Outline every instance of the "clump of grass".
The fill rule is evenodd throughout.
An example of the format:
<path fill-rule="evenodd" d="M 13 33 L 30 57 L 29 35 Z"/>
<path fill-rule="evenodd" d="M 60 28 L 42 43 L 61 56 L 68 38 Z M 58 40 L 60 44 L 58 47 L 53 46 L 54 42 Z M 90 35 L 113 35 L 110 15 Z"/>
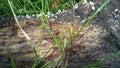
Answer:
<path fill-rule="evenodd" d="M 55 13 L 59 10 L 67 9 L 73 7 L 71 6 L 73 2 L 74 4 L 82 0 L 72 0 L 74 1 L 70 0 L 16 0 L 18 1 L 14 0 L 11 0 L 11 3 L 15 12 L 15 13 L 18 17 L 18 15 L 23 15 L 23 16 L 28 14 L 29 15 L 36 14 L 40 14 L 41 10 L 42 11 L 46 13 L 50 11 L 50 12 Z M 0 15 L 5 16 L 12 16 L 12 14 L 11 9 L 10 9 L 8 4 L 6 0 L 4 1 L 5 0 L 0 0 L 0 11 L 1 11 Z M 56 7 L 57 6 L 59 7 Z"/>
<path fill-rule="evenodd" d="M 46 28 L 47 30 L 53 38 L 55 42 L 54 44 L 43 57 L 39 57 L 37 50 L 35 49 L 33 45 L 32 45 L 31 46 L 35 55 L 35 61 L 32 67 L 32 68 L 36 68 L 42 60 L 43 62 L 45 58 L 45 57 L 49 51 L 53 48 L 54 48 L 54 47 L 56 44 L 60 52 L 60 56 L 58 57 L 53 61 L 49 61 L 41 66 L 41 68 L 49 68 L 47 67 L 55 68 L 61 61 L 61 65 L 62 64 L 64 68 L 66 68 L 67 64 L 66 65 L 67 61 L 65 62 L 63 62 L 65 56 L 65 52 L 71 42 L 75 40 L 73 39 L 76 39 L 80 33 L 81 32 L 89 25 L 94 18 L 103 8 L 103 7 L 107 5 L 107 2 L 108 4 L 110 0 L 106 0 L 104 4 L 99 8 L 96 11 L 83 26 L 75 35 L 72 35 L 72 27 L 69 28 L 69 32 L 68 30 L 70 40 L 68 40 L 65 38 L 64 37 L 65 33 L 63 33 L 58 39 L 55 34 L 54 36 L 54 34 L 50 29 L 47 24 L 49 24 L 48 18 L 47 18 L 45 13 L 48 11 L 50 11 L 50 4 L 48 3 L 51 3 L 51 0 L 46 1 L 48 0 L 43 1 L 45 0 L 32 1 L 28 0 L 29 1 L 23 0 L 25 1 L 17 2 L 21 5 L 19 6 L 13 3 L 16 2 L 11 0 L 11 1 L 8 0 L 9 3 L 10 1 L 12 5 L 11 9 L 15 19 L 16 19 L 16 23 L 17 22 L 17 18 L 16 17 L 15 12 L 19 14 L 25 14 L 23 13 L 27 14 L 25 13 L 29 14 L 29 11 L 31 15 L 33 13 L 39 14 L 37 13 L 41 12 L 39 13 L 42 13 L 42 23 L 40 27 L 42 28 L 40 29 Z M 64 7 L 67 5 L 72 5 L 73 7 L 75 2 L 71 0 L 69 0 L 71 4 L 68 4 L 68 2 L 64 4 L 64 0 L 61 0 L 60 5 L 59 7 L 55 8 L 55 10 L 61 6 L 64 8 L 62 9 L 66 9 Z M 91 67 L 96 65 L 102 62 L 103 63 L 102 61 L 98 62 L 97 62 L 93 64 L 89 65 L 86 67 L 84 68 L 91 68 Z M 22 33 L 26 36 L 26 40 L 27 38 L 29 43 L 30 42 L 32 44 L 30 39 L 29 40 L 27 34 L 24 34 L 24 32 Z M 24 13 L 18 11 L 15 9 L 19 9 L 21 8 L 25 8 L 24 9 L 20 11 L 24 11 Z M 12 64 L 14 68 L 16 68 L 15 63 L 12 61 L 11 64 Z M 12 58 L 10 53 L 10 49 L 8 47 L 8 49 L 11 59 L 12 60 L 14 59 Z M 40 42 L 42 42 L 42 32 L 41 34 L 41 38 Z M 39 5 L 42 8 L 38 8 Z M 20 28 L 22 30 L 19 24 L 18 25 Z M 107 60 L 105 59 L 104 61 L 107 61 L 108 59 Z M 38 4 L 41 3 L 41 5 Z M 32 9 L 33 12 L 31 12 Z M 63 41 L 60 40 L 62 39 Z M 118 52 L 117 55 L 119 54 Z M 54 11 L 53 9 L 52 11 Z M 40 46 L 42 46 L 41 44 Z M 47 5 L 44 5 L 45 4 Z M 30 8 L 27 8 L 28 7 Z M 39 12 L 38 11 L 39 9 Z"/>

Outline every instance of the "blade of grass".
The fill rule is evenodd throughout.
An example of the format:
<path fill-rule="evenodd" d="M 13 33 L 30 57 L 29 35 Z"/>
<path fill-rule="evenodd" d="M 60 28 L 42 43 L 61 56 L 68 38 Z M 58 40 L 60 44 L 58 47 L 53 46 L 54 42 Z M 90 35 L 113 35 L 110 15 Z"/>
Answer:
<path fill-rule="evenodd" d="M 6 45 L 7 49 L 10 59 L 12 66 L 12 68 L 17 68 L 13 58 L 9 47 L 7 43 Z"/>
<path fill-rule="evenodd" d="M 8 0 L 7 0 L 11 10 L 15 19 L 15 21 L 18 26 L 28 41 L 32 40 L 31 39 L 27 34 L 22 28 L 19 23 L 16 15 L 13 9 L 10 1 Z"/>
<path fill-rule="evenodd" d="M 49 52 L 51 50 L 54 48 L 55 44 L 54 43 L 50 49 L 49 47 L 49 49 L 42 58 L 38 58 L 38 61 L 35 61 L 35 62 L 32 67 L 32 68 L 36 68 L 41 61 L 44 61 L 46 56 Z"/>
<path fill-rule="evenodd" d="M 28 33 L 25 33 L 25 32 L 20 25 L 16 16 L 16 14 L 15 14 L 11 4 L 9 0 L 7 0 L 10 6 L 12 12 L 15 19 L 16 23 L 26 38 L 29 43 L 30 43 L 32 48 L 36 58 L 35 64 L 38 60 L 38 55 L 36 50 L 35 47 L 32 46 L 31 38 L 26 34 Z"/>
<path fill-rule="evenodd" d="M 50 34 L 54 40 L 57 45 L 61 45 L 60 42 L 61 41 L 57 39 L 56 35 L 54 35 L 54 34 L 50 29 L 48 23 L 49 25 L 48 19 L 45 14 L 45 13 L 42 12 L 42 19 L 43 21 L 42 22 L 46 27 L 47 30 Z M 46 23 L 45 24 L 45 22 L 46 22 Z M 46 26 L 46 24 L 47 24 L 47 25 Z"/>
<path fill-rule="evenodd" d="M 48 64 L 49 65 L 53 62 L 49 61 L 40 68 L 48 68 Z"/>
<path fill-rule="evenodd" d="M 55 67 L 60 63 L 62 55 L 61 57 L 61 55 L 54 60 L 56 60 L 54 64 L 53 68 L 57 68 Z"/>
<path fill-rule="evenodd" d="M 106 62 L 111 59 L 114 58 L 118 57 L 119 54 L 120 56 L 120 51 L 118 51 L 118 52 L 107 57 L 102 59 L 102 60 L 96 62 L 83 67 L 81 68 L 91 68 L 103 63 Z"/>
<path fill-rule="evenodd" d="M 80 33 L 81 32 L 85 29 L 83 28 L 86 28 L 92 21 L 97 14 L 111 1 L 109 0 L 106 1 L 97 9 L 98 10 L 94 12 L 96 13 L 92 14 L 92 16 L 90 16 L 89 20 L 86 22 L 85 23 L 80 29 L 79 31 L 78 29 L 78 31 L 73 37 L 71 40 L 72 41 L 76 38 L 77 38 Z"/>

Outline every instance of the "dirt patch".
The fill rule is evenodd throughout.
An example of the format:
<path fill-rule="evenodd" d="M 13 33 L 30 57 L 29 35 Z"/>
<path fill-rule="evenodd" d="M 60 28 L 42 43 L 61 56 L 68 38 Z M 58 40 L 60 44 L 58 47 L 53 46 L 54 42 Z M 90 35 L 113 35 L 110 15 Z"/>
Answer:
<path fill-rule="evenodd" d="M 24 59 L 32 59 L 30 58 L 34 59 L 35 57 L 31 48 L 30 43 L 29 45 L 25 39 L 24 35 L 22 33 L 19 29 L 14 30 L 12 25 L 11 27 L 10 27 L 6 27 L 2 28 L 0 32 L 1 32 L 0 39 L 1 37 L 1 42 L 0 40 L 1 46 L 1 54 L 6 55 L 7 55 L 6 45 L 8 44 L 11 49 L 11 51 L 12 53 L 16 60 L 17 58 L 17 60 Z M 39 25 L 37 26 L 26 24 L 26 26 L 22 27 L 26 29 L 24 29 L 31 38 L 32 40 L 32 46 L 34 46 L 38 51 L 40 47 L 40 35 L 41 31 L 43 35 L 43 40 L 41 44 L 42 44 L 42 52 L 40 54 L 41 58 L 48 50 L 49 49 L 51 48 L 54 43 L 54 40 L 53 39 L 47 30 L 43 29 L 45 30 L 40 30 Z M 64 32 L 68 33 L 68 28 L 72 27 L 73 29 L 73 34 L 79 29 L 83 26 L 82 25 L 74 24 L 76 23 L 69 22 L 69 24 L 66 23 L 62 24 L 64 23 L 54 22 L 50 22 L 49 24 L 50 28 L 56 36 L 57 37 L 58 37 Z M 94 30 L 95 27 L 90 26 L 80 34 L 79 38 L 75 40 L 76 41 L 72 43 L 66 52 L 67 55 L 72 55 L 72 53 L 79 51 L 85 48 L 86 47 L 82 48 L 81 48 L 83 44 L 82 41 L 79 40 L 90 30 L 92 30 L 90 31 Z M 56 58 L 52 56 L 56 55 L 54 54 L 58 55 L 56 57 L 60 55 L 58 54 L 60 54 L 58 50 L 59 49 L 55 50 L 57 52 L 52 54 L 53 55 L 48 54 L 47 59 L 48 61 L 51 58 L 52 59 Z M 27 28 L 25 27 L 29 26 L 29 28 Z M 33 23 L 34 24 L 35 24 L 34 20 Z M 67 33 L 66 36 L 67 38 Z M 38 23 L 40 23 L 39 21 Z M 50 52 L 52 52 L 51 50 Z"/>
<path fill-rule="evenodd" d="M 71 43 L 65 53 L 67 58 L 69 57 L 69 66 L 73 65 L 77 66 L 76 63 L 80 64 L 81 65 L 79 66 L 87 64 L 85 62 L 90 63 L 94 61 L 100 60 L 100 58 L 102 58 L 111 53 L 111 55 L 113 51 L 110 48 L 114 49 L 112 48 L 114 47 L 109 45 L 111 44 L 102 39 L 105 35 L 103 32 L 102 28 L 98 27 L 94 25 L 89 25 L 86 29 L 81 32 L 79 36 Z M 6 44 L 9 45 L 10 48 L 15 61 L 18 67 L 24 66 L 27 67 L 27 65 L 32 66 L 32 64 L 34 61 L 35 56 L 32 49 L 30 43 L 29 45 L 25 39 L 25 37 L 19 29 L 15 30 L 11 27 L 5 27 L 0 30 L 1 34 L 0 36 L 1 42 L 0 40 L 1 46 L 0 45 L 1 51 L 0 53 L 1 55 L 1 60 L 3 63 L 3 59 L 6 59 L 6 62 L 9 62 L 9 57 L 7 53 Z M 42 57 L 44 56 L 49 49 L 53 46 L 54 42 L 53 38 L 51 36 L 47 30 L 46 29 L 42 30 L 39 27 L 39 25 L 31 25 L 27 24 L 25 25 L 30 27 L 29 28 L 25 27 L 24 28 L 24 29 L 31 38 L 32 40 L 32 46 L 34 46 L 38 51 L 40 48 L 42 49 L 40 53 L 39 51 L 39 56 Z M 81 25 L 76 23 L 76 24 L 72 22 L 67 23 L 53 22 L 49 22 L 50 24 L 49 23 L 50 28 L 55 35 L 59 38 L 60 36 L 63 32 L 63 30 L 67 33 L 69 32 L 67 32 L 69 27 L 73 27 L 73 34 L 83 26 Z M 44 61 L 53 60 L 60 55 L 58 48 L 56 48 L 57 44 L 45 57 L 46 57 L 46 60 Z M 42 31 L 43 36 L 42 47 L 40 47 L 40 37 Z M 105 49 L 108 45 L 109 49 Z M 81 63 L 81 64 L 78 62 L 83 62 L 86 64 Z M 30 60 L 32 62 L 29 64 Z M 66 38 L 67 36 L 67 34 L 66 33 Z M 104 44 L 109 43 L 106 45 Z M 7 56 L 6 57 L 6 58 L 3 57 Z M 88 61 L 92 60 L 91 61 L 91 62 Z M 40 23 L 39 21 L 38 23 Z M 68 38 L 69 40 L 69 37 Z"/>

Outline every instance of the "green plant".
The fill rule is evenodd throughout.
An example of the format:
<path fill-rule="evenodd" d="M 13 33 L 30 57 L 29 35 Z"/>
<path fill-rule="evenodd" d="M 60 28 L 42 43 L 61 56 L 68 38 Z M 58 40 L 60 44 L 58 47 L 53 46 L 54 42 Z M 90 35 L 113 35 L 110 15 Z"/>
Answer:
<path fill-rule="evenodd" d="M 76 2 L 72 0 L 68 0 L 68 2 L 66 3 L 67 0 L 61 0 L 60 5 L 61 6 L 51 10 L 50 3 L 54 2 L 52 1 L 54 0 L 50 1 L 52 0 L 30 0 L 26 1 L 28 0 L 20 1 L 18 0 L 18 4 L 15 4 L 16 1 L 14 0 L 10 0 L 12 1 L 7 0 L 9 4 L 8 6 L 6 2 L 2 1 L 0 2 L 4 2 L 4 4 L 2 4 L 3 7 L 5 3 L 7 5 L 6 8 L 7 7 L 8 9 L 10 5 L 10 7 L 11 8 L 7 10 L 12 10 L 12 12 L 11 11 L 9 15 L 8 13 L 9 16 L 12 13 L 15 19 L 16 22 L 20 29 L 23 33 L 28 41 L 31 45 L 32 48 L 35 55 L 35 61 L 32 67 L 32 68 L 36 68 L 39 64 L 40 62 L 44 61 L 45 57 L 50 50 L 55 47 L 56 44 L 60 52 L 60 56 L 54 60 L 53 61 L 49 61 L 41 66 L 41 68 L 46 68 L 48 67 L 55 68 L 58 64 L 60 61 L 61 63 L 62 64 L 64 68 L 66 68 L 67 64 L 64 63 L 66 62 L 63 62 L 65 56 L 65 52 L 71 42 L 74 41 L 83 30 L 84 29 L 89 25 L 94 18 L 103 8 L 103 7 L 107 5 L 107 2 L 108 4 L 110 0 L 106 0 L 104 4 L 99 8 L 97 10 L 92 16 L 90 16 L 89 20 L 85 23 L 81 29 L 74 35 L 72 35 L 73 28 L 71 26 L 68 31 L 69 39 L 65 38 L 64 37 L 66 33 L 67 32 L 63 32 L 59 38 L 56 37 L 56 35 L 54 35 L 47 24 L 49 24 L 48 18 L 46 16 L 46 12 L 51 11 L 55 11 L 55 12 L 59 9 L 66 9 L 66 8 L 66 4 L 68 6 L 67 8 L 69 7 L 73 7 Z M 31 41 L 30 37 L 29 37 L 21 27 L 19 24 L 18 20 L 17 19 L 16 14 L 20 15 L 25 14 L 34 14 L 34 13 L 36 14 L 41 13 L 42 15 L 42 23 L 40 27 L 40 29 L 46 28 L 47 30 L 50 34 L 54 40 L 56 42 L 53 45 L 43 57 L 39 57 L 38 53 L 41 51 L 41 47 L 39 51 L 36 50 L 32 44 Z M 85 67 L 82 68 L 90 68 L 96 66 L 98 64 L 100 64 L 108 60 L 111 58 L 113 57 L 111 57 L 108 59 L 106 59 L 99 62 L 97 62 L 93 64 L 89 65 Z M 16 68 L 15 64 L 11 55 L 10 50 L 7 45 L 8 51 L 9 53 L 12 61 L 11 63 L 13 66 L 13 68 Z M 42 42 L 42 34 L 41 32 L 40 43 Z M 84 0 L 80 0 L 80 4 L 82 1 Z M 8 11 L 3 11 L 3 13 L 6 12 Z M 6 10 L 7 9 L 3 8 L 4 9 Z M 41 43 L 40 46 L 42 46 Z M 118 52 L 117 56 L 119 54 Z M 1 6 L 0 8 L 2 8 Z M 47 5 L 44 5 L 45 4 Z M 64 41 L 61 41 L 62 40 Z"/>
<path fill-rule="evenodd" d="M 13 68 L 17 68 L 12 55 L 9 47 L 7 43 L 6 45 L 8 52 L 10 59 L 12 67 Z"/>
<path fill-rule="evenodd" d="M 29 14 L 27 15 L 38 14 L 42 11 L 46 13 L 49 12 L 55 13 L 59 10 L 67 9 L 72 7 L 73 5 L 74 4 L 82 0 L 74 0 L 74 2 L 71 0 L 58 0 L 56 1 L 60 1 L 60 6 L 56 8 L 52 8 L 52 6 L 51 5 L 55 3 L 55 0 L 16 0 L 18 1 L 14 0 L 11 0 L 11 4 L 14 10 L 16 15 L 24 15 L 22 16 Z M 0 15 L 5 16 L 12 16 L 12 12 L 10 10 L 12 9 L 10 9 L 8 4 L 6 0 L 0 0 L 0 11 L 1 11 Z"/>

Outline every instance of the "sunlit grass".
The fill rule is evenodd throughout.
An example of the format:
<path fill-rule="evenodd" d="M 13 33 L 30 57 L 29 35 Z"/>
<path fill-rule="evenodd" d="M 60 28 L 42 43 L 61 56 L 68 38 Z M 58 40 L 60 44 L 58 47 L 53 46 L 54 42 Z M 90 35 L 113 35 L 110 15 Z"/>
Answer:
<path fill-rule="evenodd" d="M 35 14 L 40 14 L 42 10 L 44 13 L 50 12 L 55 13 L 59 10 L 62 10 L 70 8 L 76 3 L 82 0 L 11 0 L 11 3 L 15 12 L 15 13 L 17 16 L 20 15 L 28 15 L 26 14 L 30 15 Z M 12 16 L 12 13 L 10 8 L 9 7 L 9 3 L 8 5 L 7 0 L 0 0 L 0 11 L 1 11 L 0 15 L 5 16 Z M 56 5 L 53 6 L 58 6 L 58 3 L 59 5 L 60 6 L 55 8 L 51 6 L 54 4 Z M 60 1 L 58 2 L 56 3 L 56 1 Z"/>

